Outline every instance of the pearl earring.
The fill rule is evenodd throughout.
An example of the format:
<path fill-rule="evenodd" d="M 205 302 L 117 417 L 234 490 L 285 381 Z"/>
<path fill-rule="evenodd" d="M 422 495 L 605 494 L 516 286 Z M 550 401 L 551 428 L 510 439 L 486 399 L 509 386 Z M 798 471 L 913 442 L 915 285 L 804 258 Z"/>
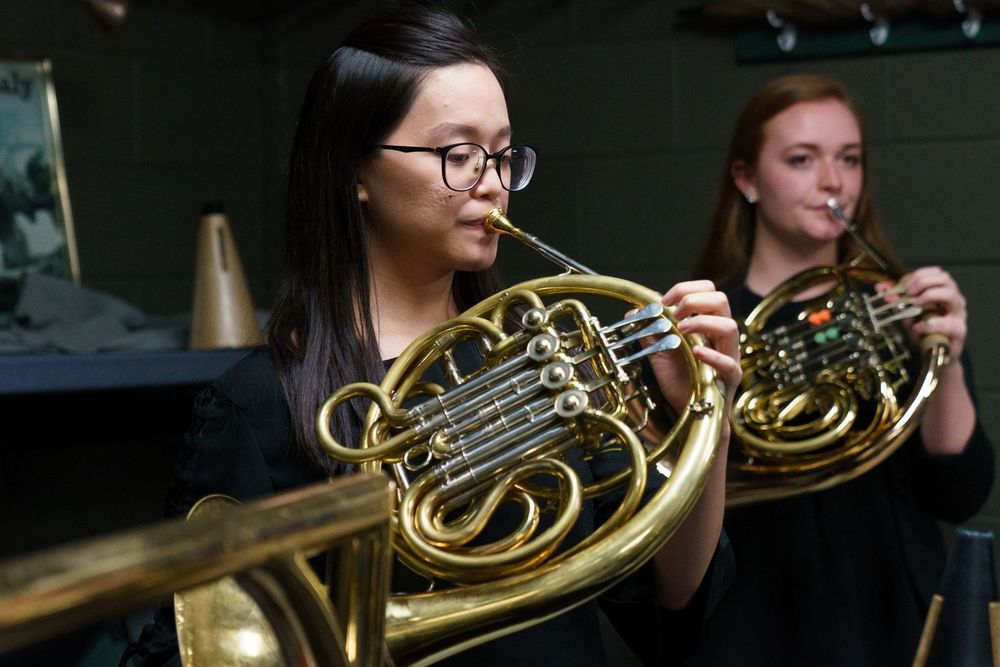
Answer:
<path fill-rule="evenodd" d="M 756 196 L 750 193 L 744 193 L 744 196 L 747 202 L 752 205 L 756 202 Z"/>

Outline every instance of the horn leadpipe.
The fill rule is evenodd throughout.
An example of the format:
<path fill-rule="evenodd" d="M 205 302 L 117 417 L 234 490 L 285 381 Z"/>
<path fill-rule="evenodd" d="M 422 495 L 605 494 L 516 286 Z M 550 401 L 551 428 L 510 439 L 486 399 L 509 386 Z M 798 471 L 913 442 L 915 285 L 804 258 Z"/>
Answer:
<path fill-rule="evenodd" d="M 901 277 L 898 272 L 893 269 L 888 262 L 861 233 L 853 222 L 848 220 L 836 197 L 832 197 L 827 200 L 826 204 L 834 218 L 843 224 L 846 229 L 867 254 L 879 265 L 879 267 L 895 280 Z"/>
<path fill-rule="evenodd" d="M 574 272 L 587 275 L 598 275 L 596 271 L 576 261 L 513 225 L 498 206 L 488 213 L 484 221 L 484 227 L 491 232 L 508 234 L 553 262 L 561 266 L 568 272 Z M 674 349 L 680 345 L 680 338 L 673 333 L 660 339 L 657 343 L 634 354 L 620 362 L 616 361 L 616 366 L 626 365 L 646 356 L 662 351 Z M 620 326 L 634 319 L 644 319 L 658 316 L 664 310 L 661 304 L 653 303 L 613 326 Z"/>
<path fill-rule="evenodd" d="M 853 223 L 848 221 L 836 197 L 827 200 L 827 205 L 834 217 L 844 225 L 848 231 L 865 251 L 874 259 L 881 269 L 895 281 L 900 281 L 903 276 L 891 267 L 889 263 L 864 237 Z M 907 306 L 913 306 L 912 302 L 908 303 L 904 302 L 895 307 L 900 311 L 897 317 L 879 320 L 872 309 L 870 303 L 868 304 L 869 314 L 877 331 L 884 325 L 894 320 L 917 315 L 912 308 L 907 310 Z M 947 350 L 949 339 L 942 334 L 927 334 L 921 340 L 921 347 L 926 349 L 939 344 Z M 920 308 L 921 312 L 931 314 L 940 310 L 936 305 L 928 308 Z"/>
<path fill-rule="evenodd" d="M 567 271 L 590 275 L 597 275 L 597 272 L 569 257 L 541 241 L 536 237 L 523 231 L 512 224 L 500 208 L 494 208 L 487 215 L 484 222 L 485 228 L 491 232 L 507 234 L 536 251 L 547 259 L 561 266 Z"/>

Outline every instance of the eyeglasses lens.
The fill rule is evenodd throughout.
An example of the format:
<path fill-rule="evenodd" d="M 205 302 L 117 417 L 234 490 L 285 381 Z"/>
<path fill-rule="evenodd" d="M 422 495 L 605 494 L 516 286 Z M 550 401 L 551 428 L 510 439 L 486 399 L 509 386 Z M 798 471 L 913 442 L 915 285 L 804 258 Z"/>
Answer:
<path fill-rule="evenodd" d="M 462 191 L 470 189 L 481 179 L 483 170 L 487 168 L 487 155 L 483 148 L 475 144 L 461 144 L 451 148 L 445 155 L 445 175 L 447 186 Z M 528 184 L 533 173 L 536 159 L 536 152 L 528 146 L 516 145 L 505 149 L 494 159 L 498 160 L 501 183 L 507 190 L 516 191 L 522 189 Z"/>

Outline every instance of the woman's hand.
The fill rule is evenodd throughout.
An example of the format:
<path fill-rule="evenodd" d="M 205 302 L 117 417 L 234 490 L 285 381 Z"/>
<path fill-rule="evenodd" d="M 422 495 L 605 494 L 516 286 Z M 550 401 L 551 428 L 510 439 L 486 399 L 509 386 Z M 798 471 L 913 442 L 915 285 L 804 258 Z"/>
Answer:
<path fill-rule="evenodd" d="M 949 356 L 952 361 L 956 361 L 961 357 L 967 333 L 967 319 L 966 300 L 952 276 L 939 266 L 930 266 L 917 269 L 902 279 L 903 286 L 918 305 L 930 314 L 923 318 L 904 320 L 903 325 L 915 341 L 928 334 L 941 334 L 949 340 Z M 884 288 L 889 283 L 880 283 L 877 287 Z"/>
<path fill-rule="evenodd" d="M 717 377 L 724 384 L 727 415 L 741 378 L 739 335 L 738 326 L 732 318 L 728 300 L 725 294 L 716 290 L 715 285 L 709 280 L 698 280 L 678 283 L 665 293 L 662 300 L 663 305 L 674 307 L 679 331 L 685 335 L 695 333 L 704 335 L 708 345 L 695 345 L 692 352 L 697 359 L 715 369 Z M 662 393 L 678 414 L 685 410 L 690 388 L 687 365 L 675 350 L 652 355 L 649 360 Z"/>
<path fill-rule="evenodd" d="M 914 298 L 917 304 L 926 310 L 938 311 L 923 319 L 910 323 L 909 327 L 913 334 L 919 337 L 934 333 L 946 336 L 949 341 L 949 358 L 955 362 L 961 357 L 967 333 L 967 319 L 966 300 L 952 276 L 941 267 L 932 266 L 919 268 L 904 278 L 904 286 Z"/>
<path fill-rule="evenodd" d="M 728 299 L 710 280 L 680 282 L 663 295 L 662 304 L 673 308 L 681 334 L 701 334 L 707 343 L 694 346 L 692 350 L 696 359 L 714 369 L 717 377 L 723 384 L 725 400 L 723 425 L 715 458 L 703 491 L 692 511 L 670 541 L 653 556 L 654 570 L 656 578 L 656 599 L 661 606 L 671 609 L 681 609 L 691 601 L 704 577 L 719 540 L 725 501 L 725 482 L 728 446 L 730 433 L 728 414 L 741 378 L 739 335 L 737 323 L 732 319 Z M 677 350 L 652 354 L 649 359 L 662 393 L 679 415 L 687 408 L 686 402 L 690 393 L 689 365 Z"/>
<path fill-rule="evenodd" d="M 967 333 L 966 300 L 951 275 L 940 267 L 932 266 L 920 268 L 905 276 L 901 282 L 914 301 L 929 314 L 922 318 L 911 318 L 901 323 L 915 341 L 928 334 L 942 334 L 949 340 L 949 364 L 938 374 L 938 385 L 930 399 L 921 421 L 920 430 L 925 449 L 932 454 L 953 455 L 963 453 L 975 426 L 976 412 L 964 378 L 964 372 L 960 361 Z"/>

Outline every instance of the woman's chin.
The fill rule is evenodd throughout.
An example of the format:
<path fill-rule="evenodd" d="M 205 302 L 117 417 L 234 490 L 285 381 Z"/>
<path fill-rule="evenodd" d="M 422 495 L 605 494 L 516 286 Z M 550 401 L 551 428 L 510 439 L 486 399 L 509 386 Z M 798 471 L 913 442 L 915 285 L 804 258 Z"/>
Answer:
<path fill-rule="evenodd" d="M 478 272 L 486 270 L 492 267 L 495 263 L 496 259 L 495 253 L 491 258 L 483 258 L 468 262 L 461 270 L 469 272 Z"/>
<path fill-rule="evenodd" d="M 477 252 L 468 255 L 460 261 L 458 270 L 473 272 L 483 271 L 490 268 L 495 264 L 497 257 L 497 247 L 495 242 L 491 245 L 479 248 Z"/>
<path fill-rule="evenodd" d="M 809 234 L 816 242 L 830 242 L 836 240 L 847 231 L 841 224 L 834 221 L 825 221 L 812 227 Z"/>

